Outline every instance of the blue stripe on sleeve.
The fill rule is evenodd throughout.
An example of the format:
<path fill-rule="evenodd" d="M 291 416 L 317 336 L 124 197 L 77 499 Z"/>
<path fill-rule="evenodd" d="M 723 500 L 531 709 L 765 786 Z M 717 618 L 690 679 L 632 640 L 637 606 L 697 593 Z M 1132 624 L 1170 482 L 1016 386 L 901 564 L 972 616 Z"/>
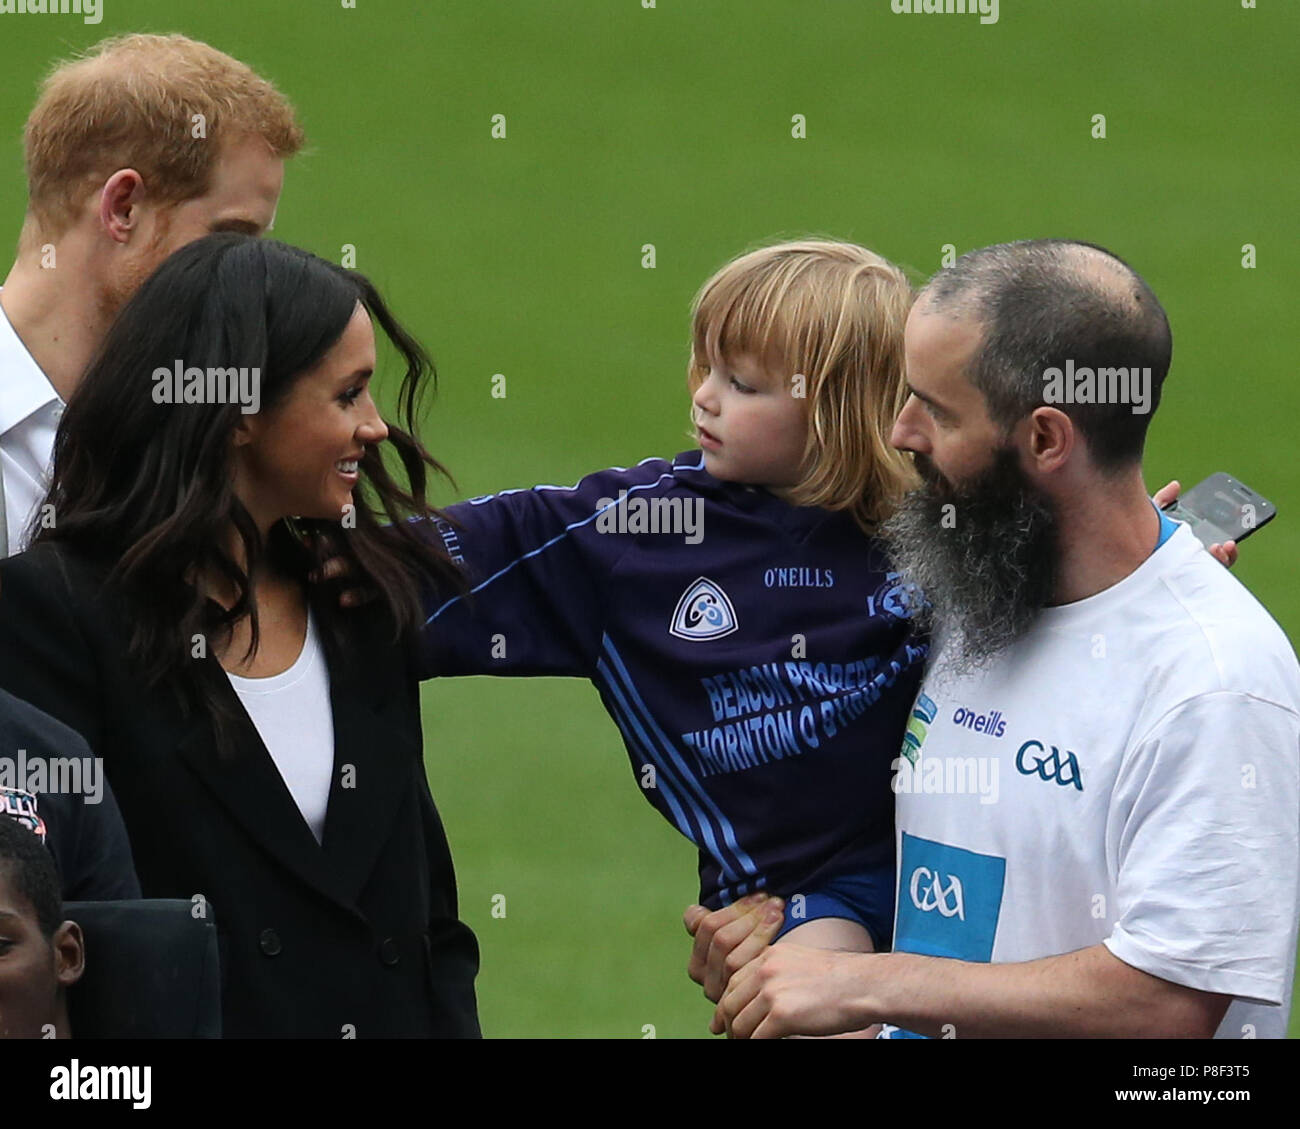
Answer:
<path fill-rule="evenodd" d="M 653 482 L 627 488 L 623 497 L 612 501 L 581 520 L 570 523 L 559 533 L 542 544 L 508 563 L 492 575 L 471 589 L 467 595 L 472 595 L 480 591 L 523 562 L 539 554 L 564 539 L 571 531 L 584 526 L 595 520 L 602 514 L 620 504 L 625 497 L 640 491 L 657 487 L 665 480 L 674 477 L 670 472 L 666 472 Z M 430 615 L 425 622 L 426 627 L 449 607 L 465 597 L 459 595 L 448 600 Z M 562 489 L 576 489 L 576 486 Z M 520 491 L 510 491 L 504 493 L 512 493 Z"/>
<path fill-rule="evenodd" d="M 609 667 L 603 660 L 598 660 L 597 668 L 620 706 L 623 717 L 614 719 L 623 727 L 623 719 L 629 727 L 624 731 L 625 738 L 633 740 L 635 747 L 646 755 L 649 761 L 655 764 L 658 773 L 671 780 L 673 776 L 670 768 L 655 750 L 641 722 L 628 702 L 623 689 L 616 684 Z M 725 876 L 734 882 L 739 877 L 734 866 L 723 857 L 716 840 L 712 826 L 698 803 L 688 795 L 683 795 L 699 832 L 693 835 L 688 828 L 679 827 L 687 837 L 699 847 L 706 850 L 717 862 Z"/>
<path fill-rule="evenodd" d="M 637 692 L 630 676 L 610 638 L 606 635 L 602 641 L 602 648 L 611 659 L 615 669 L 644 722 L 654 733 L 660 746 L 677 768 L 689 802 L 693 793 L 692 807 L 701 815 L 706 810 L 713 817 L 728 848 L 748 876 L 758 878 L 758 868 L 749 855 L 737 843 L 734 828 L 693 775 L 677 748 L 658 726 L 649 710 Z M 712 842 L 712 831 L 709 829 L 711 852 L 722 863 L 716 844 Z M 724 872 L 735 874 L 728 868 L 724 868 Z"/>
<path fill-rule="evenodd" d="M 653 752 L 645 747 L 638 736 L 635 723 L 628 713 L 627 704 L 616 687 L 610 687 L 617 700 L 610 704 L 610 711 L 625 740 L 643 759 L 643 763 L 652 763 L 656 771 L 656 786 L 661 788 L 672 814 L 674 824 L 685 837 L 693 842 L 698 842 L 697 836 L 674 792 L 665 769 Z M 603 664 L 603 660 L 598 663 L 598 670 Z"/>

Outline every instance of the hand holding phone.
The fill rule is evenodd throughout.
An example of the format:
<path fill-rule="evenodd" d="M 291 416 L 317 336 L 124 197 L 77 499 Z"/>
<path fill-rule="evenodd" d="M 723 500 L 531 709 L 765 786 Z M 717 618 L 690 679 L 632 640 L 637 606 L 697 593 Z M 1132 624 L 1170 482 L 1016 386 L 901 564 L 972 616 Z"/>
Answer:
<path fill-rule="evenodd" d="M 1223 472 L 1216 472 L 1163 508 L 1173 519 L 1186 523 L 1207 548 L 1217 543 L 1240 542 L 1276 516 L 1276 507 L 1262 496 L 1238 480 Z"/>

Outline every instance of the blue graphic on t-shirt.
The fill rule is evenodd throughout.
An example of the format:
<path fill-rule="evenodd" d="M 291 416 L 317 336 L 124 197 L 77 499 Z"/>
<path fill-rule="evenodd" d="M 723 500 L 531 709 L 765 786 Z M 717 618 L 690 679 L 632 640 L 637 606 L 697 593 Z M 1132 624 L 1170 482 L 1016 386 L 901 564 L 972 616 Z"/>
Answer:
<path fill-rule="evenodd" d="M 991 959 L 1005 879 L 1006 860 L 998 856 L 986 855 L 903 833 L 894 951 L 985 962 Z M 887 1024 L 879 1037 L 892 1039 L 923 1038 L 915 1033 Z"/>
<path fill-rule="evenodd" d="M 996 931 L 1005 877 L 1006 861 L 1001 857 L 981 854 L 905 833 L 902 837 L 902 857 L 897 903 L 895 950 L 981 962 L 990 961 Z"/>

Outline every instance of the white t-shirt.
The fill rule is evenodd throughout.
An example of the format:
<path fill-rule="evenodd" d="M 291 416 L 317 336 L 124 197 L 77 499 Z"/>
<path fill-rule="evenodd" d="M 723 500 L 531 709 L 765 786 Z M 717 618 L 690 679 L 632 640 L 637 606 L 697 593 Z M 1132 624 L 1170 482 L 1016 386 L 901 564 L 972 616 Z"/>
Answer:
<path fill-rule="evenodd" d="M 245 678 L 225 672 L 291 794 L 318 843 L 322 841 L 333 771 L 334 735 L 328 672 L 314 620 L 309 608 L 305 646 L 294 664 L 280 674 L 264 678 Z"/>
<path fill-rule="evenodd" d="M 1029 632 L 974 676 L 945 677 L 941 657 L 922 685 L 895 776 L 899 864 L 895 949 L 976 961 L 1022 962 L 1101 944 L 1131 966 L 1180 985 L 1234 996 L 1217 1037 L 1284 1037 L 1289 1016 L 1300 896 L 1300 667 L 1284 633 L 1248 591 L 1206 552 L 1187 527 L 1182 526 L 1125 580 L 1088 599 L 1044 610 Z"/>

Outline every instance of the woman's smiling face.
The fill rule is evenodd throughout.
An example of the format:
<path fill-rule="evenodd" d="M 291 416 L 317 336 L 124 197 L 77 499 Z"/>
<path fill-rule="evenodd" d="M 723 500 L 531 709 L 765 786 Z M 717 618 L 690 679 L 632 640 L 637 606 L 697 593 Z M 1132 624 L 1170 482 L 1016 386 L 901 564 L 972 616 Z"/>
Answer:
<path fill-rule="evenodd" d="M 337 520 L 343 517 L 358 479 L 357 463 L 368 446 L 384 441 L 388 432 L 370 394 L 369 385 L 376 363 L 375 337 L 368 311 L 359 303 L 341 337 L 316 365 L 296 377 L 286 397 L 271 409 L 242 420 L 236 432 L 235 491 L 264 532 L 281 517 L 292 516 Z"/>

